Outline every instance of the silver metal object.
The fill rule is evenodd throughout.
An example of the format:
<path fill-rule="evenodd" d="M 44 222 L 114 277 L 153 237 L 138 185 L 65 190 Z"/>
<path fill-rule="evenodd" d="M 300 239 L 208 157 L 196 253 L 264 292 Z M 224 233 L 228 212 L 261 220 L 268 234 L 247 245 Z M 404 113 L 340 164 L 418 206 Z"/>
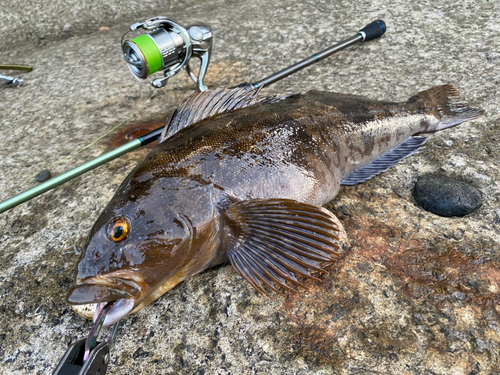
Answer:
<path fill-rule="evenodd" d="M 28 65 L 8 64 L 0 64 L 0 70 L 16 70 L 21 71 L 30 72 L 34 69 L 32 67 Z M 0 81 L 2 81 L 6 83 L 7 84 L 17 84 L 18 86 L 24 81 L 20 78 L 3 75 L 0 74 Z"/>
<path fill-rule="evenodd" d="M 203 82 L 208 67 L 213 43 L 212 32 L 208 26 L 202 24 L 190 26 L 186 29 L 174 21 L 165 17 L 155 17 L 141 23 L 136 23 L 131 26 L 131 32 L 141 28 L 148 31 L 147 35 L 153 42 L 160 52 L 162 61 L 160 72 L 163 72 L 163 77 L 152 79 L 152 86 L 159 88 L 165 86 L 168 80 L 185 69 L 191 78 L 196 84 L 199 91 L 203 92 L 207 89 Z M 138 45 L 132 39 L 124 42 L 122 37 L 123 54 L 130 70 L 138 80 L 143 81 L 150 75 L 147 58 Z M 191 70 L 189 63 L 190 57 L 196 57 L 200 59 L 200 68 L 197 77 Z"/>
<path fill-rule="evenodd" d="M 20 85 L 23 81 L 23 80 L 19 78 L 2 75 L 0 73 L 0 80 L 4 81 L 7 84 L 15 84 Z"/>

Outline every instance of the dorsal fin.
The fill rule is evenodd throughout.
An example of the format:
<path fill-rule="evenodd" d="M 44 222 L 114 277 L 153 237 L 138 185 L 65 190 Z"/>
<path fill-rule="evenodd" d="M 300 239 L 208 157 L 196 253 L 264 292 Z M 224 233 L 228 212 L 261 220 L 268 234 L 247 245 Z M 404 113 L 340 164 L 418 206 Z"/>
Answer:
<path fill-rule="evenodd" d="M 261 88 L 248 90 L 244 87 L 235 89 L 218 88 L 214 90 L 201 93 L 195 93 L 183 102 L 174 112 L 169 122 L 159 139 L 159 143 L 181 130 L 195 123 L 212 116 L 233 110 L 246 107 L 269 100 L 269 98 L 258 99 L 257 96 Z"/>
<path fill-rule="evenodd" d="M 394 166 L 407 157 L 416 153 L 420 150 L 427 140 L 427 137 L 416 136 L 408 139 L 396 147 L 364 166 L 344 176 L 339 185 L 355 185 L 364 182 Z"/>

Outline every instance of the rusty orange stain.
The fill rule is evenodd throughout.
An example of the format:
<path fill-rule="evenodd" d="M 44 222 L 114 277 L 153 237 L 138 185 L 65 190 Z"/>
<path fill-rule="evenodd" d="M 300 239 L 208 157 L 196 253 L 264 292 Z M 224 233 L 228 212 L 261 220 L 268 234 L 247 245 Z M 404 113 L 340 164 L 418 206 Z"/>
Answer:
<path fill-rule="evenodd" d="M 112 135 L 109 145 L 111 149 L 116 148 L 141 136 L 166 124 L 170 116 L 162 116 L 161 119 L 154 120 L 148 121 L 142 121 L 137 123 L 133 123 L 128 125 L 118 132 Z M 156 142 L 154 142 L 144 147 L 153 148 Z"/>

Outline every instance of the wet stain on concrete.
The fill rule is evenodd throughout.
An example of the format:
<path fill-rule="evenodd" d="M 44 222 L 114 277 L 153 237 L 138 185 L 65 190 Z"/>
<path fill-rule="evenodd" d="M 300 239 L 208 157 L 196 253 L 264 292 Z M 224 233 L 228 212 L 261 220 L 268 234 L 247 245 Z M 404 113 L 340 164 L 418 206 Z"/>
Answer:
<path fill-rule="evenodd" d="M 170 117 L 171 113 L 160 118 L 147 121 L 141 121 L 136 123 L 132 123 L 127 125 L 122 129 L 118 132 L 112 135 L 109 144 L 109 149 L 111 150 L 116 148 L 122 145 L 138 138 L 149 132 L 157 129 L 165 125 Z M 156 141 L 145 146 L 146 148 L 151 149 L 156 145 Z"/>

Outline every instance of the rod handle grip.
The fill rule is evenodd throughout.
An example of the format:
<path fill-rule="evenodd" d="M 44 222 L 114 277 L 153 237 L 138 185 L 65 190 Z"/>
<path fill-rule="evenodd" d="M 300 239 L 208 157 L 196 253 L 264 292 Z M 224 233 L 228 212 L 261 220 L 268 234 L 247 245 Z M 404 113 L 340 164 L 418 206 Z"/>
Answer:
<path fill-rule="evenodd" d="M 359 34 L 363 37 L 362 41 L 369 41 L 377 38 L 381 36 L 385 33 L 386 29 L 386 25 L 384 21 L 380 20 L 376 20 L 369 24 L 359 31 Z"/>

